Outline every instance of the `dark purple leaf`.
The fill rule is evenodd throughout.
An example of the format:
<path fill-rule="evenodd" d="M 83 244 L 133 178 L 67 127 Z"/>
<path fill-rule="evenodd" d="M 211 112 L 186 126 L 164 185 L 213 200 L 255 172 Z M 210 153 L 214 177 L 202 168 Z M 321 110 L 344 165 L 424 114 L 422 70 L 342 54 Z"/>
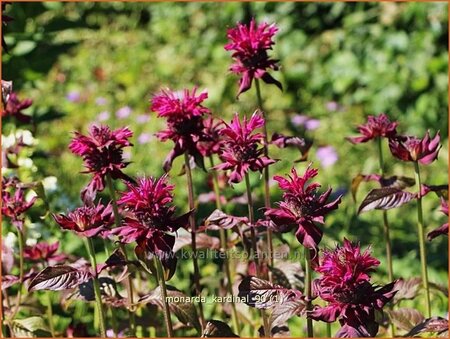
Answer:
<path fill-rule="evenodd" d="M 90 272 L 86 270 L 82 270 L 74 268 L 75 267 L 60 265 L 62 266 L 51 266 L 46 268 L 42 271 L 36 275 L 36 276 L 31 282 L 29 287 L 29 291 L 42 290 L 52 290 L 56 291 L 74 288 L 83 283 L 89 280 L 92 276 Z"/>
<path fill-rule="evenodd" d="M 273 282 L 284 287 L 288 288 L 292 288 L 300 290 L 304 289 L 304 273 L 302 268 L 300 264 L 294 262 L 284 261 L 276 261 L 274 267 L 270 268 L 272 274 Z"/>
<path fill-rule="evenodd" d="M 415 184 L 415 180 L 412 178 L 401 176 L 382 177 L 381 175 L 377 174 L 372 174 L 366 175 L 362 174 L 358 174 L 352 181 L 351 186 L 351 191 L 353 199 L 356 201 L 356 195 L 361 182 L 365 182 L 374 181 L 378 182 L 382 188 L 387 187 L 396 188 L 400 190 L 404 189 L 404 188 L 413 186 Z"/>
<path fill-rule="evenodd" d="M 211 230 L 230 229 L 241 224 L 248 224 L 248 219 L 244 217 L 237 217 L 226 214 L 220 210 L 216 209 L 204 222 L 205 228 L 203 229 Z"/>
<path fill-rule="evenodd" d="M 434 192 L 437 196 L 446 200 L 448 200 L 448 184 L 440 185 L 428 185 L 422 184 L 421 189 L 421 196 L 423 196 L 431 192 Z"/>
<path fill-rule="evenodd" d="M 298 297 L 298 298 L 281 303 L 278 304 L 274 307 L 269 319 L 269 325 L 271 329 L 272 336 L 275 336 L 275 333 L 282 331 L 287 328 L 287 332 L 289 329 L 287 326 L 287 322 L 291 317 L 295 316 L 299 316 L 303 315 L 305 311 L 306 303 L 303 297 Z"/>
<path fill-rule="evenodd" d="M 234 334 L 229 326 L 225 323 L 221 321 L 215 320 L 209 320 L 206 325 L 201 337 L 203 338 L 220 337 L 224 338 L 231 337 L 239 337 L 238 335 Z"/>
<path fill-rule="evenodd" d="M 446 332 L 448 333 L 448 320 L 440 317 L 432 317 L 425 320 L 410 330 L 404 337 L 408 338 L 416 336 L 422 333 L 433 333 L 442 334 Z"/>
<path fill-rule="evenodd" d="M 397 189 L 398 188 L 386 187 L 388 188 L 372 189 L 363 201 L 360 206 L 358 210 L 358 214 L 363 212 L 370 211 L 375 209 L 379 209 L 386 210 L 402 206 L 403 205 L 416 198 L 415 194 Z"/>
<path fill-rule="evenodd" d="M 197 249 L 211 249 L 216 250 L 220 249 L 220 242 L 219 238 L 210 236 L 204 233 L 197 233 L 196 238 Z M 176 238 L 175 243 L 173 248 L 173 252 L 177 252 L 182 248 L 186 246 L 190 246 L 192 241 L 191 234 L 180 229 Z"/>
<path fill-rule="evenodd" d="M 418 295 L 421 285 L 421 278 L 417 277 L 406 279 L 401 278 L 396 281 L 395 285 L 394 290 L 398 290 L 393 299 L 393 303 L 395 304 L 402 300 L 414 299 Z"/>
<path fill-rule="evenodd" d="M 312 145 L 312 141 L 301 137 L 293 136 L 286 136 L 282 134 L 278 133 L 274 133 L 270 142 L 280 148 L 284 148 L 289 147 L 296 148 L 301 152 L 301 157 L 294 162 L 302 162 L 307 160 L 308 153 Z"/>
<path fill-rule="evenodd" d="M 410 308 L 400 308 L 393 310 L 388 310 L 386 311 L 394 325 L 398 328 L 402 330 L 409 331 L 417 325 L 423 322 L 425 319 L 424 317 L 418 310 Z"/>
<path fill-rule="evenodd" d="M 14 285 L 20 281 L 19 277 L 12 275 L 3 275 L 1 278 L 1 289 L 4 290 Z"/>
<path fill-rule="evenodd" d="M 249 306 L 261 309 L 273 308 L 280 303 L 284 303 L 290 300 L 293 300 L 297 298 L 301 298 L 301 293 L 296 290 L 288 289 L 279 285 L 274 285 L 268 281 L 251 276 L 246 276 L 239 285 L 239 297 L 243 298 L 244 302 Z"/>

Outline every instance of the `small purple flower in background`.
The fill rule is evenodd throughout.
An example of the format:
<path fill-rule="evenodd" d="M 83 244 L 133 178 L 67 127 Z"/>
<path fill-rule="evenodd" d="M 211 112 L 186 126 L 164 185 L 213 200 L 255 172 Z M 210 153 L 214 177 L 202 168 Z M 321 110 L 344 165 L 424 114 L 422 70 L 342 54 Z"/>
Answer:
<path fill-rule="evenodd" d="M 389 139 L 389 145 L 392 155 L 403 161 L 409 161 L 418 162 L 421 164 L 426 165 L 430 164 L 437 159 L 439 151 L 441 147 L 440 142 L 440 136 L 438 131 L 433 139 L 430 138 L 429 131 L 427 131 L 423 139 L 412 136 L 399 136 Z"/>
<path fill-rule="evenodd" d="M 120 108 L 119 108 L 116 113 L 116 117 L 119 119 L 124 119 L 128 117 L 129 117 L 132 112 L 131 108 L 129 106 L 125 106 Z"/>
<path fill-rule="evenodd" d="M 335 148 L 332 146 L 322 146 L 317 149 L 316 156 L 320 162 L 322 167 L 325 168 L 329 167 L 333 165 L 337 162 L 338 158 L 338 155 Z"/>
<path fill-rule="evenodd" d="M 136 121 L 141 124 L 148 122 L 150 120 L 150 116 L 147 114 L 141 114 L 136 117 Z"/>
<path fill-rule="evenodd" d="M 102 111 L 102 112 L 98 114 L 97 119 L 100 123 L 101 122 L 108 120 L 110 117 L 110 113 L 107 111 Z"/>
<path fill-rule="evenodd" d="M 202 105 L 203 101 L 207 99 L 209 94 L 205 91 L 196 96 L 196 87 L 191 92 L 187 89 L 176 92 L 168 90 L 163 90 L 152 98 L 151 103 L 151 110 L 157 112 L 157 116 L 166 118 L 167 122 L 167 128 L 157 133 L 158 139 L 164 142 L 171 139 L 175 145 L 166 158 L 163 167 L 166 172 L 170 170 L 174 159 L 186 152 L 195 158 L 198 166 L 204 168 L 202 155 L 198 147 L 200 142 L 205 141 L 210 141 L 208 136 L 204 133 L 204 124 L 203 115 L 210 115 L 210 110 Z"/>
<path fill-rule="evenodd" d="M 117 179 L 132 180 L 121 171 L 130 163 L 123 161 L 123 148 L 133 145 L 128 139 L 132 137 L 133 133 L 126 127 L 117 129 L 112 131 L 108 126 L 98 126 L 94 125 L 90 127 L 88 136 L 83 135 L 79 132 L 75 132 L 75 136 L 70 143 L 69 148 L 73 153 L 82 157 L 87 170 L 81 173 L 92 173 L 93 177 L 90 182 L 82 192 L 82 197 L 87 197 L 98 191 L 104 191 L 106 176 L 110 175 L 112 179 Z"/>
<path fill-rule="evenodd" d="M 103 97 L 97 97 L 95 101 L 96 105 L 101 106 L 103 106 L 107 104 L 107 99 Z"/>
<path fill-rule="evenodd" d="M 147 133 L 143 133 L 139 135 L 138 139 L 138 143 L 141 144 L 145 144 L 150 142 L 152 138 L 151 134 Z"/>
<path fill-rule="evenodd" d="M 382 311 L 383 306 L 391 300 L 397 291 L 394 291 L 395 281 L 381 287 L 374 286 L 370 282 L 370 275 L 380 263 L 377 259 L 370 255 L 370 249 L 362 252 L 359 245 L 344 239 L 343 247 L 338 245 L 335 250 L 325 250 L 320 264 L 314 269 L 322 275 L 312 283 L 317 295 L 329 304 L 324 307 L 316 306 L 313 311 L 308 312 L 308 317 L 313 319 L 331 323 L 338 319 L 342 327 L 334 337 L 373 337 L 377 334 L 379 325 L 376 321 L 375 311 Z"/>
<path fill-rule="evenodd" d="M 311 169 L 311 163 L 306 170 L 303 176 L 299 176 L 293 167 L 290 174 L 287 179 L 280 176 L 274 176 L 274 180 L 278 182 L 279 186 L 283 191 L 283 201 L 279 202 L 277 208 L 270 208 L 266 210 L 265 215 L 270 218 L 275 225 L 278 232 L 283 233 L 296 229 L 295 235 L 300 243 L 307 248 L 316 251 L 318 250 L 318 245 L 322 238 L 323 232 L 315 223 L 324 224 L 325 215 L 338 208 L 338 205 L 341 201 L 341 196 L 337 197 L 334 201 L 327 202 L 332 192 L 331 188 L 319 195 L 316 190 L 321 186 L 319 183 L 307 183 L 318 174 L 318 169 Z"/>
<path fill-rule="evenodd" d="M 243 75 L 239 81 L 239 90 L 237 96 L 251 88 L 253 78 L 260 79 L 269 84 L 274 84 L 282 90 L 282 84 L 273 78 L 267 71 L 269 69 L 278 70 L 279 66 L 277 64 L 278 60 L 272 59 L 268 56 L 268 50 L 271 50 L 274 44 L 273 37 L 277 33 L 278 29 L 275 24 L 260 23 L 258 26 L 253 18 L 249 25 L 244 25 L 238 22 L 236 27 L 228 30 L 227 37 L 230 42 L 223 47 L 228 51 L 233 50 L 232 58 L 236 61 L 230 68 L 230 72 Z"/>
<path fill-rule="evenodd" d="M 27 123 L 31 121 L 31 116 L 22 113 L 22 111 L 28 108 L 32 105 L 33 101 L 29 99 L 20 100 L 15 92 L 11 92 L 8 97 L 5 109 L 2 112 L 2 117 L 14 117 L 18 121 L 22 123 Z"/>
<path fill-rule="evenodd" d="M 396 130 L 398 123 L 396 122 L 391 122 L 386 114 L 382 113 L 377 116 L 368 116 L 367 123 L 358 126 L 358 130 L 363 136 L 351 137 L 346 137 L 347 140 L 354 144 L 364 143 L 370 140 L 380 137 L 390 138 L 394 138 L 397 134 Z"/>
<path fill-rule="evenodd" d="M 430 232 L 427 235 L 428 240 L 430 241 L 437 237 L 438 236 L 442 235 L 446 235 L 448 236 L 449 231 L 449 227 L 448 222 Z M 443 198 L 441 198 L 441 212 L 445 214 L 448 218 L 448 201 Z"/>
<path fill-rule="evenodd" d="M 118 200 L 118 204 L 122 205 L 130 215 L 125 218 L 122 226 L 115 228 L 113 233 L 119 236 L 120 241 L 124 243 L 136 242 L 140 250 L 159 255 L 163 255 L 172 251 L 175 241 L 175 237 L 168 233 L 177 231 L 181 227 L 187 226 L 190 212 L 179 217 L 175 217 L 175 206 L 172 205 L 173 199 L 172 193 L 174 186 L 168 183 L 166 175 L 159 179 L 153 178 L 138 178 L 136 184 L 127 183 L 127 189 Z"/>
<path fill-rule="evenodd" d="M 335 101 L 329 101 L 331 102 L 327 102 L 325 106 L 327 110 L 331 112 L 335 112 L 339 110 L 340 109 L 340 105 Z"/>
<path fill-rule="evenodd" d="M 94 205 L 90 206 L 83 206 L 74 210 L 66 215 L 62 214 L 53 214 L 53 217 L 60 226 L 63 229 L 72 231 L 81 236 L 87 237 L 100 236 L 104 238 L 109 235 L 110 229 L 114 222 L 112 206 L 109 204 L 105 206 L 99 202 L 97 206 Z"/>
<path fill-rule="evenodd" d="M 320 121 L 317 119 L 311 118 L 305 115 L 297 114 L 296 114 L 291 117 L 291 122 L 294 126 L 298 127 L 302 126 L 307 130 L 314 130 L 320 127 Z"/>
<path fill-rule="evenodd" d="M 248 121 L 245 115 L 242 124 L 239 119 L 239 115 L 236 113 L 230 125 L 225 123 L 225 127 L 219 132 L 224 136 L 223 143 L 224 145 L 219 156 L 222 162 L 214 168 L 220 170 L 232 170 L 229 179 L 229 184 L 242 182 L 245 175 L 249 170 L 262 172 L 263 169 L 276 161 L 263 155 L 263 150 L 262 146 L 263 134 L 253 132 L 264 125 L 264 120 L 257 110 Z"/>
<path fill-rule="evenodd" d="M 71 102 L 79 102 L 81 98 L 81 96 L 79 92 L 77 91 L 71 91 L 66 95 L 66 99 Z"/>

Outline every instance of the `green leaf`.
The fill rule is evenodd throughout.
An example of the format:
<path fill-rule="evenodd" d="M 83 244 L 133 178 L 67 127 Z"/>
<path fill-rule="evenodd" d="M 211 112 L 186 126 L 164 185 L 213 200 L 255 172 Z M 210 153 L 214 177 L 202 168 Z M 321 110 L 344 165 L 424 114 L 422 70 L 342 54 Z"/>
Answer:
<path fill-rule="evenodd" d="M 47 337 L 51 336 L 49 327 L 48 326 L 43 318 L 38 316 L 33 316 L 28 318 L 15 320 L 13 321 L 12 325 L 15 336 L 20 338 L 35 337 L 41 336 Z"/>
<path fill-rule="evenodd" d="M 36 46 L 37 45 L 35 41 L 31 41 L 28 40 L 24 41 L 19 41 L 12 51 L 11 53 L 16 56 L 20 56 L 25 55 L 31 52 Z"/>

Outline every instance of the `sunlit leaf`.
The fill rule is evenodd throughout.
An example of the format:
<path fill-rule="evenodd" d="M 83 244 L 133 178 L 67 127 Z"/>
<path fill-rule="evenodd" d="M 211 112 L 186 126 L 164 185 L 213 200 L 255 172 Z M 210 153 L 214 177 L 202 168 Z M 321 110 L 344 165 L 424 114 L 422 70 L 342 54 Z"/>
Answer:
<path fill-rule="evenodd" d="M 56 291 L 74 288 L 83 283 L 87 281 L 92 277 L 91 273 L 85 270 L 76 269 L 75 267 L 60 265 L 62 266 L 51 266 L 46 268 L 42 271 L 36 275 L 36 276 L 31 282 L 29 287 L 29 291 L 44 290 L 52 290 Z"/>
<path fill-rule="evenodd" d="M 397 189 L 398 188 L 386 187 L 388 188 L 372 189 L 363 201 L 358 209 L 358 213 L 369 211 L 376 209 L 386 210 L 402 206 L 403 205 L 416 198 L 415 194 Z"/>

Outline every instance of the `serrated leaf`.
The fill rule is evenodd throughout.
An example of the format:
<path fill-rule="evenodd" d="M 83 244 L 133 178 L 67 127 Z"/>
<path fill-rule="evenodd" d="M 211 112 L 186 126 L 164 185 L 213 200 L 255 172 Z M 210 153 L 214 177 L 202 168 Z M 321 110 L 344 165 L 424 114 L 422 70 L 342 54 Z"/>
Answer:
<path fill-rule="evenodd" d="M 394 290 L 398 290 L 393 299 L 393 303 L 395 304 L 402 300 L 414 299 L 418 295 L 421 285 L 421 278 L 417 277 L 406 279 L 401 278 L 396 281 L 395 285 Z"/>
<path fill-rule="evenodd" d="M 42 271 L 37 274 L 31 282 L 29 287 L 29 291 L 44 290 L 50 290 L 57 291 L 74 288 L 83 283 L 89 280 L 92 276 L 89 271 L 77 269 L 73 267 L 69 266 L 59 265 L 61 266 L 51 266 L 46 268 Z"/>
<path fill-rule="evenodd" d="M 287 261 L 278 261 L 275 263 L 275 267 L 269 268 L 272 272 L 273 281 L 277 284 L 283 286 L 287 288 L 292 288 L 300 290 L 304 289 L 304 273 L 302 268 L 300 264 L 298 263 Z"/>
<path fill-rule="evenodd" d="M 400 308 L 395 310 L 387 310 L 389 317 L 395 326 L 402 330 L 409 331 L 417 325 L 424 321 L 425 318 L 418 310 L 410 308 Z"/>
<path fill-rule="evenodd" d="M 204 222 L 205 229 L 210 230 L 230 229 L 243 223 L 248 223 L 248 219 L 244 217 L 238 217 L 229 215 L 225 213 L 218 209 L 215 209 L 211 214 Z"/>
<path fill-rule="evenodd" d="M 167 285 L 167 297 L 172 299 L 175 301 L 168 302 L 169 308 L 172 314 L 176 316 L 179 321 L 188 326 L 191 326 L 195 328 L 200 332 L 201 330 L 201 326 L 199 322 L 196 309 L 193 302 L 191 302 L 189 297 L 184 294 L 184 293 L 169 285 Z M 139 299 L 139 303 L 144 303 L 142 304 L 150 303 L 156 305 L 162 309 L 163 307 L 163 302 L 160 287 L 158 286 L 155 290 Z"/>
<path fill-rule="evenodd" d="M 275 333 L 284 330 L 287 326 L 287 322 L 291 317 L 295 316 L 299 316 L 303 314 L 306 307 L 306 303 L 304 298 L 299 298 L 292 300 L 276 305 L 271 314 L 269 320 L 269 325 L 271 329 L 272 336 L 275 336 Z"/>
<path fill-rule="evenodd" d="M 397 189 L 398 188 L 386 187 L 388 188 L 372 189 L 363 201 L 360 206 L 358 210 L 358 214 L 363 212 L 370 211 L 376 209 L 386 210 L 402 206 L 403 205 L 416 198 L 415 194 Z"/>
<path fill-rule="evenodd" d="M 249 306 L 261 309 L 273 308 L 280 303 L 284 303 L 295 298 L 301 298 L 301 293 L 295 290 L 286 288 L 282 286 L 273 284 L 268 281 L 251 276 L 248 276 L 243 279 L 239 285 L 239 292 L 238 296 L 243 299 L 245 303 Z"/>
<path fill-rule="evenodd" d="M 50 336 L 50 330 L 47 324 L 43 318 L 38 316 L 33 316 L 28 318 L 22 319 L 17 319 L 12 322 L 12 327 L 16 338 L 17 337 L 21 337 L 23 338 L 32 337 L 43 336 Z"/>
<path fill-rule="evenodd" d="M 209 320 L 206 325 L 201 337 L 203 338 L 220 337 L 224 338 L 233 337 L 239 337 L 238 335 L 234 334 L 230 327 L 225 323 L 221 321 L 215 320 Z"/>
<path fill-rule="evenodd" d="M 448 335 L 448 320 L 441 317 L 432 317 L 425 320 L 410 330 L 404 337 L 408 338 L 416 336 L 422 333 L 436 333 L 440 335 L 446 333 L 446 331 Z"/>

